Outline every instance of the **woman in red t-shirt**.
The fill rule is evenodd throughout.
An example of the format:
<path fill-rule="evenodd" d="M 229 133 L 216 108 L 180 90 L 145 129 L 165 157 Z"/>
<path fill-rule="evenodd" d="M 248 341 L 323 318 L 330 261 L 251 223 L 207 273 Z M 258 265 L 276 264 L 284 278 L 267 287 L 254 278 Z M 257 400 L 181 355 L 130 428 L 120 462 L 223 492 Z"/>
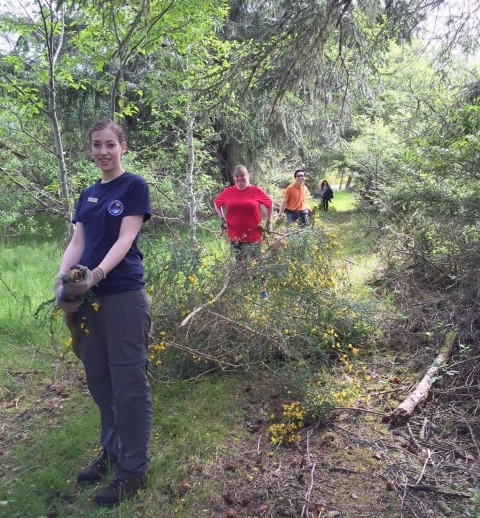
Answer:
<path fill-rule="evenodd" d="M 264 205 L 267 210 L 266 228 L 270 232 L 272 227 L 271 220 L 273 212 L 273 202 L 269 195 L 261 188 L 250 184 L 248 169 L 242 165 L 236 165 L 233 174 L 235 185 L 225 188 L 214 200 L 215 208 L 220 219 L 222 230 L 226 228 L 237 259 L 242 259 L 246 256 L 257 255 L 260 251 L 260 245 L 262 238 L 260 225 L 262 218 L 260 205 Z M 226 210 L 226 219 L 223 210 L 224 206 Z"/>
<path fill-rule="evenodd" d="M 233 172 L 235 185 L 225 188 L 214 200 L 215 209 L 220 218 L 222 231 L 226 229 L 237 261 L 259 256 L 262 237 L 260 225 L 262 218 L 260 205 L 265 205 L 267 212 L 266 230 L 272 232 L 271 220 L 273 212 L 273 202 L 269 195 L 259 187 L 250 184 L 249 173 L 245 166 L 237 165 Z M 268 297 L 265 285 L 265 279 L 262 274 L 261 298 L 266 301 Z M 226 219 L 223 210 L 224 206 L 226 210 Z"/>

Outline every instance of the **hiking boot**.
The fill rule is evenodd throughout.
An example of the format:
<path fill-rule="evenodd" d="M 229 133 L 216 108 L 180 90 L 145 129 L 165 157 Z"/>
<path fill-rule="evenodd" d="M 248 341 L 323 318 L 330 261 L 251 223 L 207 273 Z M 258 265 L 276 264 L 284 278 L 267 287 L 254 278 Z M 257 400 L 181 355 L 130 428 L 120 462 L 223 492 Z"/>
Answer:
<path fill-rule="evenodd" d="M 95 502 L 99 505 L 109 507 L 117 505 L 124 499 L 132 498 L 137 494 L 139 490 L 144 488 L 146 484 L 146 477 L 145 474 L 136 478 L 126 480 L 122 479 L 116 478 L 107 486 L 98 491 L 95 497 Z"/>
<path fill-rule="evenodd" d="M 111 461 L 109 456 L 107 452 L 102 449 L 92 462 L 80 471 L 77 476 L 77 481 L 81 483 L 95 482 L 100 480 L 107 475 L 108 471 L 113 468 L 115 463 Z"/>

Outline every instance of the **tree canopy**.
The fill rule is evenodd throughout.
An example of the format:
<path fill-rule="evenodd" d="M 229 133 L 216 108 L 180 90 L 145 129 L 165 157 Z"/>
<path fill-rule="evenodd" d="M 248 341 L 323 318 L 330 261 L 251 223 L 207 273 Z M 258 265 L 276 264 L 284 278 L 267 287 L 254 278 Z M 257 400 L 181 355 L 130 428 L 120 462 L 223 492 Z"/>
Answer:
<path fill-rule="evenodd" d="M 74 196 L 96 175 L 86 149 L 85 134 L 93 120 L 109 116 L 124 125 L 128 135 L 130 158 L 165 193 L 155 208 L 165 217 L 179 217 L 178 206 L 186 207 L 179 219 L 184 219 L 195 199 L 195 212 L 209 214 L 209 190 L 231 181 L 231 172 L 237 163 L 245 163 L 256 177 L 279 185 L 297 164 L 309 169 L 312 188 L 325 176 L 340 170 L 348 172 L 360 189 L 382 190 L 380 198 L 421 175 L 430 175 L 434 185 L 447 174 L 443 160 L 454 161 L 455 176 L 468 166 L 472 175 L 478 87 L 475 47 L 479 26 L 476 6 L 422 0 L 380 3 L 372 1 L 353 3 L 348 0 L 306 1 L 205 0 L 201 1 L 144 0 L 137 2 L 84 0 L 78 1 L 19 0 L 4 6 L 1 13 L 0 148 L 5 189 L 1 196 L 0 219 L 5 236 L 50 225 L 41 215 L 68 216 Z M 184 175 L 189 163 L 190 183 Z"/>

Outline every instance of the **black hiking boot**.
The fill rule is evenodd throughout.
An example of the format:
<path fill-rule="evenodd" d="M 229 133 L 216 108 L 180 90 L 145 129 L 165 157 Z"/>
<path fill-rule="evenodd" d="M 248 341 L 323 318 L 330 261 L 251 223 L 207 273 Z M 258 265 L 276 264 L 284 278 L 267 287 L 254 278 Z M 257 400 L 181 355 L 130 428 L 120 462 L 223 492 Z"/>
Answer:
<path fill-rule="evenodd" d="M 77 476 L 77 482 L 82 483 L 97 482 L 107 475 L 108 471 L 114 467 L 115 463 L 111 461 L 109 456 L 107 452 L 102 449 L 92 462 L 80 471 Z"/>
<path fill-rule="evenodd" d="M 134 497 L 139 491 L 145 487 L 146 483 L 146 476 L 145 474 L 139 477 L 127 480 L 116 478 L 107 486 L 101 489 L 95 496 L 95 502 L 99 505 L 109 507 L 117 505 L 121 502 L 122 499 L 126 499 Z"/>

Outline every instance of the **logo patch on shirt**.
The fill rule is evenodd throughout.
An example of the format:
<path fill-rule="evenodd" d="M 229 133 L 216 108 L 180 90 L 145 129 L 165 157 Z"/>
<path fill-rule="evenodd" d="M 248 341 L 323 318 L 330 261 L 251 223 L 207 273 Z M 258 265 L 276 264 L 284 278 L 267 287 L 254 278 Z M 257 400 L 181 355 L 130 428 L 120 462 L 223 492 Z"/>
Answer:
<path fill-rule="evenodd" d="M 113 216 L 118 216 L 122 214 L 124 210 L 124 206 L 122 202 L 118 200 L 113 200 L 108 206 L 108 212 Z"/>
<path fill-rule="evenodd" d="M 96 203 L 98 202 L 98 198 L 89 197 L 87 201 L 89 202 Z"/>

